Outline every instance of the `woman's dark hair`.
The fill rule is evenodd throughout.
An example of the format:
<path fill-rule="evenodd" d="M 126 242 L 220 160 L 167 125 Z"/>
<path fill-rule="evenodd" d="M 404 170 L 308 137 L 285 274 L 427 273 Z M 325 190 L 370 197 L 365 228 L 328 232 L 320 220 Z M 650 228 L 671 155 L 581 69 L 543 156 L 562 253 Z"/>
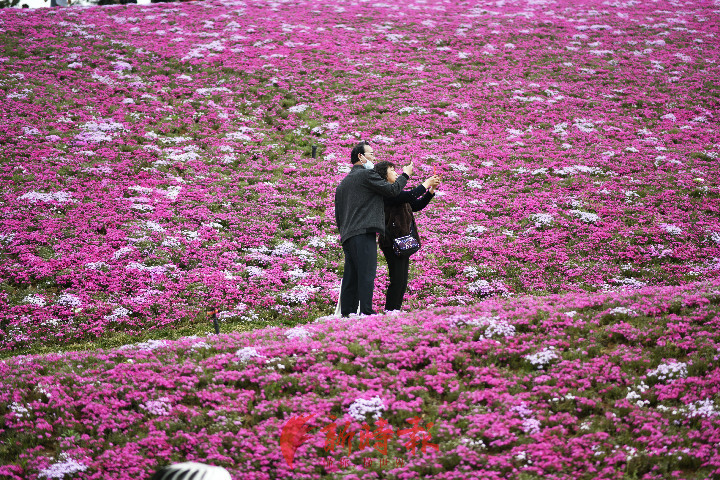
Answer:
<path fill-rule="evenodd" d="M 388 169 L 396 167 L 392 162 L 386 161 L 381 161 L 376 164 L 373 168 L 383 179 L 388 180 Z"/>
<path fill-rule="evenodd" d="M 359 155 L 362 154 L 364 155 L 365 151 L 365 145 L 369 145 L 371 143 L 368 141 L 361 141 L 352 149 L 351 154 L 351 163 L 354 164 L 358 162 L 359 160 Z"/>

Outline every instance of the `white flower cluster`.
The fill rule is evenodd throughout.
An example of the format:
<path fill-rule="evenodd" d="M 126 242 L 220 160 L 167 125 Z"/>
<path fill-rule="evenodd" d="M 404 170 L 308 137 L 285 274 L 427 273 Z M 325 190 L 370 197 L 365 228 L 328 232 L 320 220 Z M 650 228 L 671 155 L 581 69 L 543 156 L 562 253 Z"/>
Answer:
<path fill-rule="evenodd" d="M 682 231 L 679 227 L 676 226 L 671 224 L 661 223 L 659 226 L 664 230 L 669 233 L 673 235 L 679 235 L 683 232 Z"/>
<path fill-rule="evenodd" d="M 281 256 L 289 255 L 295 251 L 295 245 L 289 241 L 285 241 L 275 247 L 272 251 L 272 255 Z"/>
<path fill-rule="evenodd" d="M 12 410 L 18 418 L 28 417 L 29 413 L 29 409 L 16 402 L 14 402 L 8 406 L 10 410 Z"/>
<path fill-rule="evenodd" d="M 120 61 L 114 61 L 116 62 L 111 62 L 115 71 L 131 70 L 133 67 L 132 65 L 126 62 Z"/>
<path fill-rule="evenodd" d="M 591 174 L 602 173 L 601 169 L 597 167 L 592 167 L 581 165 L 570 166 L 562 167 L 558 169 L 553 168 L 554 173 L 558 175 L 570 175 L 578 173 L 578 172 Z"/>
<path fill-rule="evenodd" d="M 487 227 L 479 225 L 472 225 L 468 227 L 467 227 L 465 231 L 466 234 L 471 234 L 469 235 L 476 234 L 480 234 L 486 231 Z"/>
<path fill-rule="evenodd" d="M 687 405 L 688 413 L 688 417 L 703 417 L 708 418 L 712 416 L 716 416 L 720 414 L 720 412 L 715 406 L 712 400 L 708 398 L 703 400 L 697 401 L 691 404 Z"/>
<path fill-rule="evenodd" d="M 421 107 L 415 107 L 407 106 L 399 110 L 399 113 L 411 113 L 415 112 L 419 114 L 424 114 L 428 113 L 427 110 Z"/>
<path fill-rule="evenodd" d="M 61 324 L 62 322 L 63 321 L 57 318 L 49 318 L 51 319 L 44 320 L 42 323 L 43 326 L 48 326 L 55 327 Z"/>
<path fill-rule="evenodd" d="M 315 247 L 325 247 L 329 243 L 337 243 L 337 238 L 332 235 L 328 235 L 323 237 L 316 236 L 312 237 L 308 243 L 308 246 Z"/>
<path fill-rule="evenodd" d="M 248 274 L 250 278 L 261 277 L 264 275 L 264 271 L 260 268 L 256 266 L 247 266 L 245 270 Z"/>
<path fill-rule="evenodd" d="M 467 324 L 481 327 L 484 326 L 488 328 L 486 328 L 482 337 L 487 339 L 495 337 L 502 337 L 500 338 L 510 337 L 515 335 L 515 327 L 504 320 L 501 320 L 498 316 L 492 317 L 482 317 L 467 321 Z"/>
<path fill-rule="evenodd" d="M 107 131 L 126 130 L 122 123 L 111 121 L 105 121 L 97 122 L 91 121 L 81 125 L 81 129 L 92 131 Z"/>
<path fill-rule="evenodd" d="M 150 413 L 150 414 L 160 416 L 165 416 L 169 414 L 171 407 L 166 397 L 163 397 L 157 400 L 150 400 L 139 406 Z"/>
<path fill-rule="evenodd" d="M 162 247 L 168 247 L 172 248 L 180 246 L 180 242 L 178 238 L 174 237 L 166 237 L 161 244 Z"/>
<path fill-rule="evenodd" d="M 62 294 L 55 302 L 60 305 L 74 307 L 78 306 L 82 304 L 81 300 L 77 296 L 70 294 Z"/>
<path fill-rule="evenodd" d="M 463 270 L 463 274 L 469 278 L 472 279 L 476 278 L 479 274 L 479 272 L 477 268 L 473 266 L 466 266 Z"/>
<path fill-rule="evenodd" d="M 147 350 L 153 350 L 167 345 L 167 341 L 163 340 L 152 340 L 152 339 L 145 342 L 141 342 L 134 344 L 129 344 L 118 347 L 118 350 L 128 350 L 132 349 L 140 351 Z"/>
<path fill-rule="evenodd" d="M 483 449 L 487 448 L 485 444 L 482 440 L 465 437 L 461 438 L 460 443 L 467 446 L 471 448 L 476 448 Z"/>
<path fill-rule="evenodd" d="M 35 386 L 35 391 L 36 391 L 44 395 L 48 398 L 52 398 L 52 394 L 49 390 L 48 392 L 49 387 L 47 385 L 39 384 Z"/>
<path fill-rule="evenodd" d="M 244 315 L 240 317 L 240 320 L 246 322 L 255 322 L 260 320 L 260 315 L 255 312 L 251 309 L 246 311 Z"/>
<path fill-rule="evenodd" d="M 486 338 L 499 337 L 510 337 L 515 335 L 515 327 L 507 322 L 503 320 L 496 320 L 488 324 L 488 328 L 486 329 L 484 334 Z"/>
<path fill-rule="evenodd" d="M 624 278 L 614 277 L 612 281 L 626 287 L 636 288 L 638 289 L 647 286 L 647 283 L 641 281 L 634 278 Z"/>
<path fill-rule="evenodd" d="M 616 307 L 608 311 L 609 314 L 623 314 L 634 317 L 639 315 L 634 310 L 626 308 L 627 307 Z"/>
<path fill-rule="evenodd" d="M 350 416 L 358 422 L 365 422 L 366 416 L 368 413 L 372 414 L 373 419 L 376 420 L 380 417 L 383 411 L 387 408 L 380 397 L 376 396 L 369 400 L 361 399 L 355 400 L 350 406 L 348 412 Z"/>
<path fill-rule="evenodd" d="M 243 347 L 235 352 L 235 354 L 239 359 L 240 363 L 247 363 L 250 359 L 255 358 L 264 358 L 264 356 L 258 353 L 254 347 Z"/>
<path fill-rule="evenodd" d="M 126 254 L 133 251 L 133 247 L 127 246 L 125 246 L 116 251 L 113 255 L 113 259 L 117 259 Z"/>
<path fill-rule="evenodd" d="M 535 222 L 535 226 L 538 227 L 544 226 L 551 225 L 553 221 L 553 215 L 546 213 L 538 213 L 531 215 L 531 219 Z"/>
<path fill-rule="evenodd" d="M 123 307 L 118 307 L 113 310 L 112 314 L 104 316 L 104 319 L 109 320 L 115 320 L 119 318 L 126 317 L 132 312 Z"/>
<path fill-rule="evenodd" d="M 189 348 L 192 350 L 206 349 L 211 348 L 211 345 L 206 342 L 202 341 L 200 342 L 195 343 Z"/>
<path fill-rule="evenodd" d="M 541 369 L 552 361 L 559 358 L 553 345 L 548 348 L 546 348 L 541 351 L 534 354 L 526 355 L 524 358 L 529 361 L 532 365 L 536 366 Z"/>
<path fill-rule="evenodd" d="M 372 139 L 374 142 L 379 143 L 386 144 L 390 144 L 394 142 L 394 138 L 386 136 L 380 135 L 375 135 Z"/>
<path fill-rule="evenodd" d="M 300 326 L 289 329 L 285 332 L 285 336 L 289 339 L 294 339 L 298 338 L 303 339 L 311 337 L 311 333 L 306 329 Z"/>
<path fill-rule="evenodd" d="M 473 294 L 479 293 L 482 295 L 488 295 L 494 292 L 494 289 L 486 280 L 480 279 L 470 283 L 467 287 L 469 292 Z"/>
<path fill-rule="evenodd" d="M 63 478 L 67 475 L 71 475 L 75 473 L 85 471 L 87 466 L 72 459 L 68 459 L 60 462 L 55 463 L 44 469 L 39 472 L 38 476 L 48 478 Z"/>
<path fill-rule="evenodd" d="M 569 212 L 571 213 L 582 221 L 586 223 L 596 223 L 599 221 L 599 217 L 597 214 L 586 212 L 579 210 L 574 209 Z"/>
<path fill-rule="evenodd" d="M 306 109 L 310 107 L 306 104 L 299 104 L 289 108 L 288 111 L 292 113 L 300 113 L 306 110 Z"/>
<path fill-rule="evenodd" d="M 109 121 L 105 122 L 99 122 L 90 121 L 80 126 L 83 132 L 75 136 L 76 139 L 82 141 L 95 143 L 112 140 L 112 136 L 106 132 L 111 132 L 117 130 L 124 130 L 124 127 L 121 123 Z"/>
<path fill-rule="evenodd" d="M 648 400 L 641 400 L 641 394 L 649 389 L 648 385 L 641 381 L 640 385 L 636 386 L 637 392 L 631 388 L 628 389 L 628 394 L 626 395 L 626 399 L 631 402 L 634 402 L 637 406 L 642 407 L 649 405 L 650 401 Z"/>
<path fill-rule="evenodd" d="M 7 234 L 0 234 L 0 242 L 7 243 L 9 243 L 8 244 L 14 240 L 15 236 L 15 234 L 14 233 L 11 233 Z"/>
<path fill-rule="evenodd" d="M 687 364 L 683 362 L 677 362 L 673 363 L 669 363 L 661 364 L 655 369 L 648 371 L 647 376 L 652 376 L 657 377 L 658 380 L 667 380 L 686 377 L 687 373 Z"/>
<path fill-rule="evenodd" d="M 303 285 L 299 285 L 294 287 L 289 291 L 282 294 L 283 300 L 289 303 L 305 303 L 321 288 Z"/>
<path fill-rule="evenodd" d="M 144 271 L 148 272 L 152 274 L 160 274 L 169 270 L 176 270 L 177 266 L 169 263 L 164 265 L 147 266 L 141 263 L 133 261 L 124 268 L 127 270 L 135 270 Z"/>
<path fill-rule="evenodd" d="M 29 93 L 31 93 L 31 90 L 27 89 L 23 89 L 23 90 L 19 92 L 15 92 L 7 94 L 7 98 L 10 99 L 22 99 L 26 98 Z M 31 133 L 29 134 L 33 134 L 35 133 Z M 23 127 L 26 128 L 28 127 Z"/>
<path fill-rule="evenodd" d="M 556 402 L 560 402 L 564 400 L 571 401 L 575 400 L 576 396 L 571 393 L 567 393 L 566 395 L 557 397 L 553 397 L 549 399 L 549 401 Z"/>
<path fill-rule="evenodd" d="M 640 195 L 635 192 L 636 191 L 626 190 L 624 192 L 626 203 L 632 203 L 632 201 L 638 198 L 640 198 Z"/>
<path fill-rule="evenodd" d="M 294 269 L 287 272 L 290 277 L 290 279 L 294 281 L 295 280 L 300 279 L 305 277 L 309 274 L 308 273 L 299 268 Z"/>
<path fill-rule="evenodd" d="M 24 194 L 17 199 L 20 200 L 27 200 L 34 203 L 38 201 L 46 202 L 50 202 L 65 203 L 72 200 L 72 195 L 68 192 L 62 191 L 51 193 L 46 193 L 31 191 Z"/>
<path fill-rule="evenodd" d="M 164 232 L 165 228 L 157 222 L 151 221 L 150 222 L 149 220 L 145 222 L 145 225 L 149 230 L 157 232 Z"/>
<path fill-rule="evenodd" d="M 26 302 L 33 305 L 40 306 L 44 306 L 46 303 L 43 297 L 39 295 L 35 294 L 32 294 L 28 295 L 23 298 L 23 302 Z"/>
<path fill-rule="evenodd" d="M 182 153 L 178 152 L 168 154 L 166 157 L 169 160 L 180 162 L 182 163 L 197 160 L 201 157 L 197 153 L 190 151 Z M 153 163 L 160 165 L 160 160 Z"/>
<path fill-rule="evenodd" d="M 197 94 L 205 96 L 214 95 L 222 93 L 232 93 L 232 91 L 225 87 L 212 87 L 208 88 L 200 88 L 195 90 Z"/>
<path fill-rule="evenodd" d="M 331 314 L 333 315 L 329 315 L 316 318 L 313 323 L 321 323 L 342 318 L 340 314 Z"/>

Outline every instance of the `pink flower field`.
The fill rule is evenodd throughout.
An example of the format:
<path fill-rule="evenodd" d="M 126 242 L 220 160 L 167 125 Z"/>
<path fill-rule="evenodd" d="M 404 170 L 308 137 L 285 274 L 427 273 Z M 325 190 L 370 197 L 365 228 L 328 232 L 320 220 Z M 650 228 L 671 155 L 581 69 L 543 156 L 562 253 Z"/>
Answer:
<path fill-rule="evenodd" d="M 145 478 L 160 464 L 190 460 L 225 466 L 235 478 L 618 478 L 720 478 L 720 189 L 720 4 L 716 1 L 475 1 L 245 1 L 0 10 L 0 357 L 0 474 L 13 478 Z M 415 164 L 414 187 L 437 169 L 444 177 L 436 198 L 416 218 L 424 246 L 412 259 L 404 312 L 345 320 L 332 317 L 344 265 L 334 218 L 334 189 L 349 169 L 349 149 L 363 138 L 371 141 L 380 160 Z M 364 421 L 373 430 L 382 417 L 397 434 L 417 415 L 439 448 L 413 454 L 397 436 L 384 456 L 358 445 Z M 283 424 L 298 415 L 309 416 L 309 440 L 297 450 L 292 472 L 278 444 Z M 322 429 L 333 420 L 356 434 L 351 452 L 325 449 Z M 389 277 L 380 254 L 374 308 L 381 312 Z M 223 335 L 215 337 L 204 311 L 217 305 Z"/>
<path fill-rule="evenodd" d="M 326 316 L 303 326 L 133 344 L 119 349 L 13 357 L 0 364 L 5 389 L 0 393 L 0 411 L 3 415 L 0 457 L 12 460 L 0 469 L 0 475 L 12 479 L 43 478 L 61 470 L 85 479 L 144 479 L 157 464 L 190 460 L 225 466 L 238 479 L 384 478 L 503 479 L 509 478 L 588 479 L 716 478 L 720 473 L 720 412 L 717 401 L 720 390 L 720 282 L 675 287 L 647 287 L 631 292 L 585 293 L 506 299 L 496 297 L 471 307 L 451 307 L 346 320 Z M 296 451 L 291 472 L 280 448 L 281 429 L 291 417 L 310 415 L 309 440 Z M 382 418 L 392 430 L 385 456 L 359 443 L 363 422 L 371 426 Z M 412 453 L 400 433 L 415 416 L 431 426 L 429 442 L 439 446 Z M 336 417 L 337 432 L 355 432 L 350 441 L 325 449 L 332 417 Z M 348 467 L 328 466 L 328 458 L 349 463 Z"/>

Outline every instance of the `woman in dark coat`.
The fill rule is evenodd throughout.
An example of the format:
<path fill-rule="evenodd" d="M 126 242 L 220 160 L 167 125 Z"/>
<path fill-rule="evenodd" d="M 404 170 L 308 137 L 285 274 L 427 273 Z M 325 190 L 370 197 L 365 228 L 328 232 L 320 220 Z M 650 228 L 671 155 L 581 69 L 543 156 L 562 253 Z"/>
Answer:
<path fill-rule="evenodd" d="M 427 205 L 434 196 L 434 192 L 440 181 L 440 176 L 434 175 L 427 179 L 424 183 L 409 191 L 402 191 L 398 196 L 384 199 L 386 230 L 385 235 L 379 235 L 379 245 L 387 261 L 390 281 L 386 297 L 385 311 L 400 310 L 407 287 L 409 270 L 409 256 L 396 256 L 393 251 L 393 242 L 394 238 L 412 233 L 418 242 L 420 241 L 412 212 L 420 211 Z M 383 160 L 374 166 L 375 170 L 390 183 L 394 182 L 397 177 L 393 163 Z"/>

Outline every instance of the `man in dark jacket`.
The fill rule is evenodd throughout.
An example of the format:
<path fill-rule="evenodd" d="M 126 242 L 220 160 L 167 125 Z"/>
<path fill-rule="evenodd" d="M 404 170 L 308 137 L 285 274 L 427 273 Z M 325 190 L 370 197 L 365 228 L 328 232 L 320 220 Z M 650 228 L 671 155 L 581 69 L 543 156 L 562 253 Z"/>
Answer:
<path fill-rule="evenodd" d="M 345 261 L 341 292 L 341 315 L 346 317 L 355 312 L 359 301 L 361 314 L 371 315 L 375 313 L 372 309 L 372 301 L 377 265 L 376 233 L 384 233 L 385 226 L 383 197 L 395 197 L 403 190 L 413 170 L 412 162 L 404 168 L 402 173 L 393 184 L 382 178 L 373 168 L 374 153 L 372 147 L 365 142 L 360 142 L 351 152 L 352 169 L 337 187 L 335 195 L 335 216 L 345 257 Z"/>

